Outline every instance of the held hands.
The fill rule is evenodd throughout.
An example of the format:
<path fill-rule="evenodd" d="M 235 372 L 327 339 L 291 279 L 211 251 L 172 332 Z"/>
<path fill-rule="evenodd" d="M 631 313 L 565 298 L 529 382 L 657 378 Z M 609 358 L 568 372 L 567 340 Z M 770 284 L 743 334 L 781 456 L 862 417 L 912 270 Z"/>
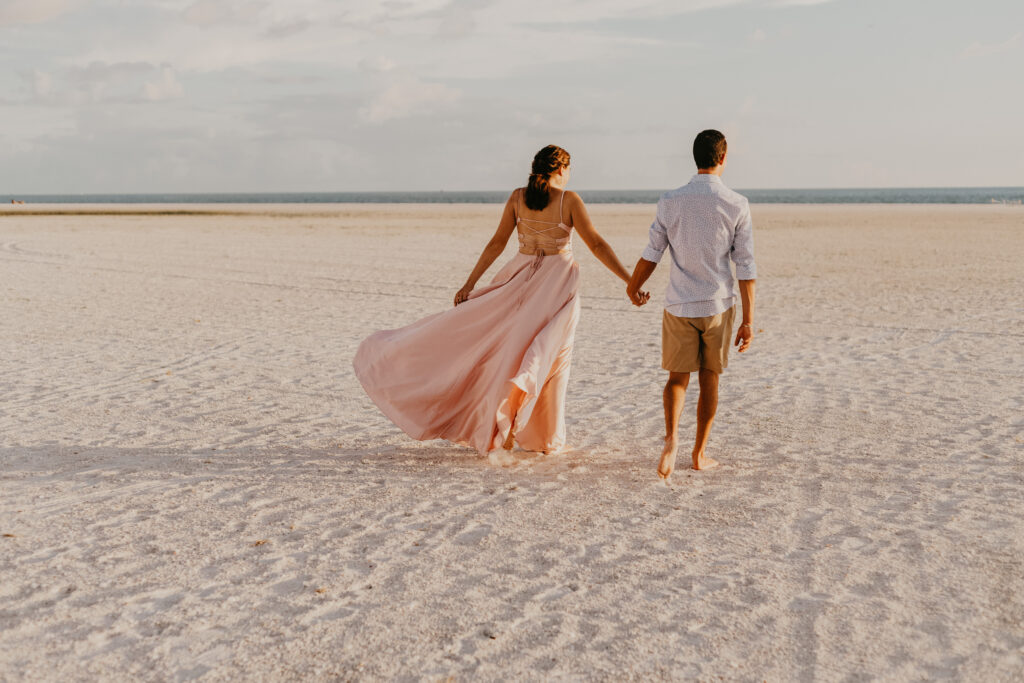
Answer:
<path fill-rule="evenodd" d="M 626 292 L 630 300 L 634 305 L 639 307 L 644 305 L 649 301 L 650 293 L 640 289 L 653 272 L 656 267 L 656 263 L 640 258 L 637 263 L 630 278 L 628 278 Z"/>
<path fill-rule="evenodd" d="M 650 293 L 636 289 L 627 286 L 627 295 L 635 306 L 641 307 L 648 302 L 650 297 Z"/>
<path fill-rule="evenodd" d="M 454 298 L 454 306 L 458 306 L 461 302 L 462 303 L 469 299 L 469 294 L 472 292 L 473 286 L 465 286 L 457 292 Z"/>
<path fill-rule="evenodd" d="M 753 338 L 752 325 L 748 324 L 743 324 L 738 329 L 735 340 L 734 345 L 739 347 L 738 352 L 743 353 L 748 349 Z"/>

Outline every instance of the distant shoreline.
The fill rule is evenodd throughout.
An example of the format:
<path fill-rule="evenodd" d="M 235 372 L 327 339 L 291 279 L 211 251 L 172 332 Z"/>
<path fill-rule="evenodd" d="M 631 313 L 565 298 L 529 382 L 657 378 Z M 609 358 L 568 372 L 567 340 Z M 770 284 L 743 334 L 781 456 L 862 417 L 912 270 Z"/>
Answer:
<path fill-rule="evenodd" d="M 27 206 L 43 204 L 110 205 L 146 204 L 150 205 L 293 204 L 482 204 L 504 203 L 508 195 L 507 191 L 436 191 L 432 192 L 331 192 L 291 193 L 177 193 L 111 194 L 0 194 L 0 203 L 9 206 Z M 883 188 L 787 189 L 783 190 L 737 189 L 754 204 L 1006 204 L 1019 205 L 1024 203 L 1024 187 L 983 187 L 979 188 Z M 579 190 L 580 195 L 589 204 L 654 204 L 664 190 Z"/>
<path fill-rule="evenodd" d="M 147 217 L 188 218 L 246 216 L 279 219 L 299 218 L 320 219 L 345 219 L 374 216 L 384 219 L 392 218 L 405 219 L 411 216 L 473 216 L 482 209 L 500 213 L 500 204 L 493 203 L 433 204 L 372 203 L 326 204 L 270 203 L 224 204 L 48 204 L 0 205 L 0 222 L 22 218 L 69 217 Z M 788 211 L 795 215 L 814 214 L 824 210 L 836 215 L 872 215 L 881 212 L 904 215 L 918 215 L 923 211 L 945 216 L 951 213 L 978 216 L 980 212 L 998 214 L 1017 213 L 1024 209 L 1024 205 L 1000 203 L 990 204 L 885 204 L 873 203 L 830 204 L 816 203 L 761 204 L 751 203 L 760 216 L 767 211 Z M 637 203 L 601 204 L 592 204 L 591 211 L 595 218 L 640 210 L 654 211 L 654 204 L 644 207 Z"/>

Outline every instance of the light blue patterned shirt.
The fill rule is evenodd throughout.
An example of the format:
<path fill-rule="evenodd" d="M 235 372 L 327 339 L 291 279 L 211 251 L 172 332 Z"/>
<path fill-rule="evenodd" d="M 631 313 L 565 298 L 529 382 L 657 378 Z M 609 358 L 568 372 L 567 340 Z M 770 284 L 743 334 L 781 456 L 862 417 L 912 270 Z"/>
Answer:
<path fill-rule="evenodd" d="M 719 176 L 712 174 L 696 174 L 688 184 L 663 194 L 658 202 L 656 217 L 649 230 L 649 243 L 642 256 L 647 261 L 658 263 L 667 247 L 671 257 L 671 272 L 664 305 L 668 312 L 679 317 L 703 317 L 719 314 L 733 306 L 736 296 L 735 279 L 747 280 L 757 278 L 753 250 L 752 224 L 748 199 L 726 187 Z M 736 266 L 734 277 L 730 262 Z"/>

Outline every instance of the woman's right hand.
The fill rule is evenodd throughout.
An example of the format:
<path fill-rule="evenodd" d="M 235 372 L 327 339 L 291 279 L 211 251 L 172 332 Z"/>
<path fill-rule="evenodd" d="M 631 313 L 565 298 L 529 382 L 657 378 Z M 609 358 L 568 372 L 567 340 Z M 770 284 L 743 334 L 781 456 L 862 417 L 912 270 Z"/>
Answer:
<path fill-rule="evenodd" d="M 468 300 L 469 296 L 473 289 L 473 287 L 467 285 L 460 289 L 456 294 L 454 298 L 454 306 L 458 306 L 459 304 L 464 302 Z"/>

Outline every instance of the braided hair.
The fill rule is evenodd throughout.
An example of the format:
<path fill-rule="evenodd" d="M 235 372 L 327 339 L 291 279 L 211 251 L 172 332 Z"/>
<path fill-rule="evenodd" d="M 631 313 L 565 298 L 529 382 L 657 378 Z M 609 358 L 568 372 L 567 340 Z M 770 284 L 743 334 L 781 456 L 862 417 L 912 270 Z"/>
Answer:
<path fill-rule="evenodd" d="M 549 194 L 550 180 L 551 176 L 561 168 L 569 166 L 570 162 L 570 155 L 566 150 L 554 145 L 549 145 L 538 151 L 534 158 L 528 184 L 524 193 L 524 201 L 527 207 L 536 211 L 542 210 L 548 205 L 550 198 Z"/>

